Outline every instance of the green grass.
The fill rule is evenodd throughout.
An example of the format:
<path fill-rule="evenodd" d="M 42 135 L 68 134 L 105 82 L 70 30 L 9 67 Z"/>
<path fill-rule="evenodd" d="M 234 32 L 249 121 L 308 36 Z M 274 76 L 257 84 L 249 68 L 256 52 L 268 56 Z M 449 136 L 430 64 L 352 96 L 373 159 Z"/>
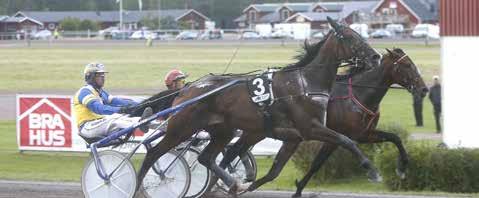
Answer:
<path fill-rule="evenodd" d="M 163 87 L 163 77 L 169 69 L 180 68 L 191 74 L 191 79 L 195 79 L 211 72 L 216 73 L 222 73 L 236 49 L 236 45 L 179 45 L 161 44 L 151 48 L 133 46 L 85 47 L 66 47 L 8 48 L 1 48 L 2 59 L 0 59 L 0 67 L 2 71 L 0 75 L 0 91 L 11 91 L 22 92 L 36 90 L 76 90 L 83 82 L 82 72 L 85 64 L 92 61 L 99 61 L 105 64 L 110 73 L 107 82 L 106 88 L 125 89 L 153 89 Z M 229 72 L 244 72 L 274 66 L 282 66 L 296 61 L 292 59 L 300 48 L 299 44 L 289 44 L 283 47 L 276 44 L 267 44 L 261 45 L 243 44 L 240 48 L 228 71 Z M 439 73 L 439 45 L 425 46 L 418 44 L 398 44 L 394 46 L 404 49 L 421 69 L 425 79 L 429 82 L 432 75 Z M 386 47 L 391 48 L 395 45 L 377 44 L 372 46 L 383 52 Z"/>
<path fill-rule="evenodd" d="M 19 153 L 16 141 L 16 132 L 15 123 L 12 121 L 0 121 L 0 179 L 7 179 L 32 180 L 39 180 L 46 181 L 50 180 L 61 181 L 79 181 L 82 168 L 88 156 L 88 153 L 63 153 L 55 152 L 51 153 L 43 152 L 31 152 Z"/>
<path fill-rule="evenodd" d="M 383 99 L 381 103 L 380 110 L 380 120 L 379 124 L 397 123 L 406 129 L 411 132 L 435 132 L 435 123 L 432 104 L 428 97 L 424 98 L 423 105 L 423 127 L 416 127 L 412 102 L 412 95 L 404 90 L 390 89 L 387 94 Z"/>

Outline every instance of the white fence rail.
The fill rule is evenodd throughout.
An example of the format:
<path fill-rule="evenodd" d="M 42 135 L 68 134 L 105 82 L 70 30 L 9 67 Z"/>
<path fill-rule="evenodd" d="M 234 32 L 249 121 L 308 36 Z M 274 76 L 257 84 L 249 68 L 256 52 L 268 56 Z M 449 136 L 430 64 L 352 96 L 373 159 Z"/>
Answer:
<path fill-rule="evenodd" d="M 141 30 L 131 31 L 112 31 L 108 32 L 96 31 L 60 31 L 57 38 L 54 38 L 53 32 L 45 34 L 22 32 L 0 32 L 0 40 L 44 40 L 67 39 L 81 39 L 104 40 L 130 40 L 147 39 L 150 34 L 154 35 L 153 40 L 211 40 L 215 39 L 228 40 L 236 40 L 243 39 L 247 40 L 264 39 L 288 39 L 293 40 L 292 34 L 287 34 L 283 35 L 279 34 L 271 34 L 267 36 L 260 34 L 254 30 L 246 29 L 227 29 L 211 31 L 205 30 L 189 30 L 171 29 L 169 30 L 146 30 L 142 32 Z M 311 29 L 310 35 L 305 36 L 310 39 L 319 39 L 326 34 L 328 30 L 322 29 Z M 401 33 L 392 34 L 391 39 L 406 39 L 411 38 L 412 29 L 406 29 Z M 369 29 L 369 35 L 371 36 L 375 29 Z"/>

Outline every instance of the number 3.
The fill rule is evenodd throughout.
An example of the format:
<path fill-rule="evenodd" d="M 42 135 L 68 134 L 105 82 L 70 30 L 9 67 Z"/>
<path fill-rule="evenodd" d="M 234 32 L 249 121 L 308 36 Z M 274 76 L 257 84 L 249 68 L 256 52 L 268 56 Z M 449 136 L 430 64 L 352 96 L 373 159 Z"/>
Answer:
<path fill-rule="evenodd" d="M 260 95 L 264 94 L 266 90 L 265 89 L 265 88 L 263 84 L 264 83 L 263 79 L 259 78 L 257 78 L 253 80 L 252 84 L 256 86 L 257 88 L 254 92 L 255 95 Z M 258 90 L 259 88 L 259 92 Z"/>

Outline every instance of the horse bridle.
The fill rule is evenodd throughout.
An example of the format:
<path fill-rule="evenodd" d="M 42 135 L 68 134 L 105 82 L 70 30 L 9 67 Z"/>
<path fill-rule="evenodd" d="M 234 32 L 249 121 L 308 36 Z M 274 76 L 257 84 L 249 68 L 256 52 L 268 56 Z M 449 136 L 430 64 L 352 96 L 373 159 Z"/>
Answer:
<path fill-rule="evenodd" d="M 405 54 L 399 58 L 395 61 L 393 63 L 394 67 L 393 71 L 396 73 L 401 73 L 401 70 L 399 68 L 399 63 L 407 57 L 409 56 L 406 54 Z M 405 87 L 409 92 L 412 92 L 415 88 L 415 83 L 420 79 L 416 77 L 412 79 L 411 78 L 412 82 L 409 86 Z M 408 79 L 407 77 L 403 77 L 401 80 L 404 84 L 408 84 Z"/>
<path fill-rule="evenodd" d="M 363 49 L 365 45 L 364 43 L 360 44 L 352 43 L 350 40 L 350 38 L 346 38 L 343 34 L 344 27 L 340 25 L 340 29 L 337 31 L 333 31 L 335 32 L 334 36 L 336 36 L 341 43 L 341 47 L 344 53 L 344 46 L 350 46 L 353 55 L 354 56 L 346 60 L 342 60 L 340 61 L 341 63 L 339 64 L 347 63 L 349 63 L 345 65 L 341 65 L 341 67 L 349 66 L 356 67 L 360 67 L 358 63 L 364 62 L 365 57 L 360 56 L 364 51 L 360 49 Z M 341 53 L 335 52 L 339 54 Z"/>
<path fill-rule="evenodd" d="M 352 84 L 353 87 L 362 87 L 376 89 L 390 89 L 388 88 L 397 89 L 405 89 L 411 92 L 412 92 L 415 87 L 414 84 L 419 80 L 418 78 L 414 78 L 413 81 L 413 83 L 409 86 L 405 88 L 399 87 L 386 87 L 363 85 L 356 84 Z M 394 67 L 393 71 L 396 73 L 401 73 L 399 69 L 399 63 L 409 55 L 405 54 L 399 58 L 395 61 L 393 63 Z M 404 78 L 400 80 L 405 84 L 407 84 L 408 79 Z M 348 83 L 339 82 L 335 82 L 338 84 L 346 84 Z M 347 77 L 350 78 L 352 77 Z"/>

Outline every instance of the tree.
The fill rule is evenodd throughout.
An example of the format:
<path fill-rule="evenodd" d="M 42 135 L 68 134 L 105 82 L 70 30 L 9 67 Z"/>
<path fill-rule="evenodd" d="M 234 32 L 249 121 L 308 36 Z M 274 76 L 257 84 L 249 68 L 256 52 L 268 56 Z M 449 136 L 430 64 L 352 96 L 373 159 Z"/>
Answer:
<path fill-rule="evenodd" d="M 147 15 L 149 16 L 144 17 L 140 20 L 140 24 L 144 27 L 146 27 L 150 29 L 158 29 L 158 17 L 151 15 Z M 164 29 L 174 29 L 178 28 L 178 24 L 173 17 L 169 16 L 168 17 L 164 17 L 160 19 L 161 27 L 159 28 Z"/>
<path fill-rule="evenodd" d="M 98 31 L 99 29 L 99 25 L 96 21 L 88 20 L 85 20 L 81 21 L 81 22 L 79 26 L 79 30 L 83 30 Z"/>
<path fill-rule="evenodd" d="M 80 28 L 81 20 L 77 18 L 66 17 L 68 18 L 63 19 L 60 23 L 60 27 L 62 30 L 71 31 L 78 31 Z"/>

